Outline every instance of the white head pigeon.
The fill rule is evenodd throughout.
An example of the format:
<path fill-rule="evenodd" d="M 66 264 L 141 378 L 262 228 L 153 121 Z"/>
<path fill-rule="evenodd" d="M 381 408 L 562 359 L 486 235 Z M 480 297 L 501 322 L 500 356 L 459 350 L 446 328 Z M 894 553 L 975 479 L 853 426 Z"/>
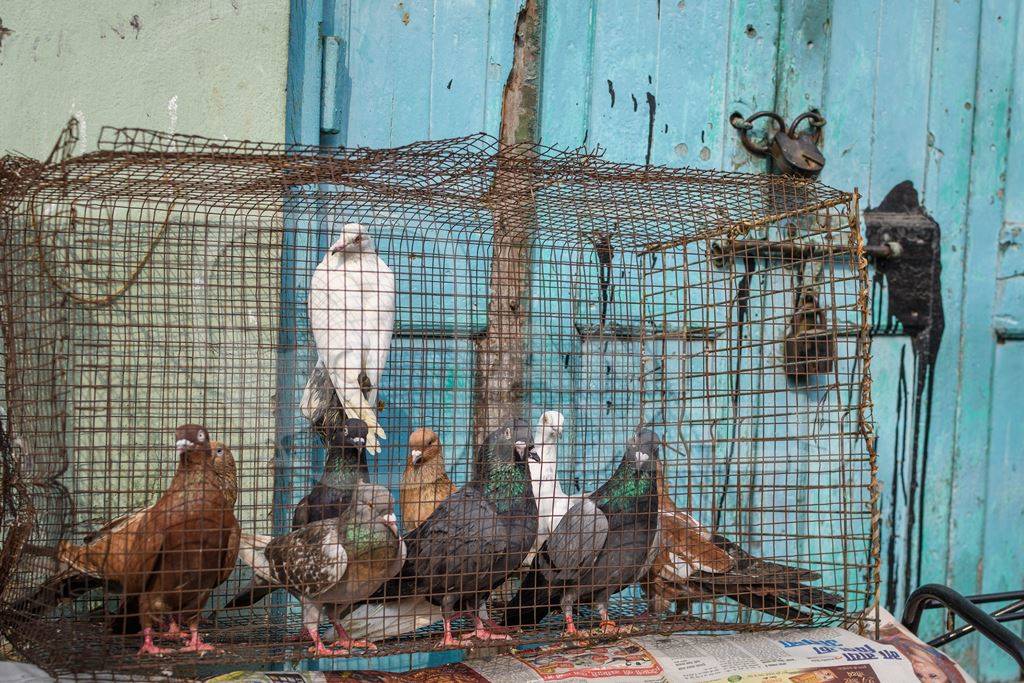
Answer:
<path fill-rule="evenodd" d="M 369 427 L 366 449 L 375 454 L 379 449 L 378 440 L 387 437 L 378 422 L 376 412 L 379 383 L 388 355 L 395 317 L 395 281 L 392 271 L 377 254 L 371 238 L 361 223 L 347 223 L 312 276 L 308 301 L 309 318 L 318 355 L 317 367 L 306 386 L 301 405 L 303 414 L 311 421 L 322 407 L 323 395 L 317 389 L 316 376 L 326 370 L 347 417 L 362 419 Z"/>
<path fill-rule="evenodd" d="M 557 444 L 564 431 L 565 418 L 559 411 L 546 411 L 539 419 L 535 434 L 536 451 L 540 462 L 529 461 L 531 481 L 539 512 L 538 547 L 543 543 L 568 509 L 570 502 L 569 496 L 563 491 L 557 476 Z"/>

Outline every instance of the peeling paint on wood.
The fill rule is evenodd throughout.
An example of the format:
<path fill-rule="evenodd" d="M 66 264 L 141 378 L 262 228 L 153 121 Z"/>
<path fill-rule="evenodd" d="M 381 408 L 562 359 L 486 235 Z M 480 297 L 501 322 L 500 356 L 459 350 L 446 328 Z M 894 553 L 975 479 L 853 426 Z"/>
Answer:
<path fill-rule="evenodd" d="M 530 260 L 529 225 L 536 221 L 536 209 L 531 198 L 520 201 L 502 203 L 493 207 L 494 221 L 493 252 L 490 271 L 490 290 L 487 307 L 487 332 L 477 343 L 473 421 L 474 443 L 481 443 L 486 435 L 508 419 L 519 415 L 525 388 L 524 382 L 529 324 Z M 539 99 L 543 8 L 540 0 L 526 0 L 518 15 L 514 37 L 513 63 L 503 92 L 502 113 L 499 142 L 503 149 L 520 143 L 538 141 Z M 505 182 L 500 162 L 494 181 L 497 190 Z"/>

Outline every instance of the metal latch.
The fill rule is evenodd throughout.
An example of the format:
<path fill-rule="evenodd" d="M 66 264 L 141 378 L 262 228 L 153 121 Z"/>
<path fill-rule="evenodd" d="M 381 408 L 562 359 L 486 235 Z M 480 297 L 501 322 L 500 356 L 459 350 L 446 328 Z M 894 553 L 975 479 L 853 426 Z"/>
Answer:
<path fill-rule="evenodd" d="M 909 180 L 894 186 L 877 207 L 864 212 L 867 243 L 864 251 L 873 257 L 877 277 L 887 280 L 888 320 L 879 325 L 886 331 L 895 331 L 893 322 L 898 321 L 904 332 L 912 337 L 914 349 L 923 368 L 934 362 L 944 327 L 944 318 L 941 294 L 940 228 L 936 221 L 920 207 L 917 191 Z"/>
<path fill-rule="evenodd" d="M 341 124 L 337 108 L 339 79 L 338 68 L 342 45 L 342 37 L 334 35 L 322 35 L 321 116 L 321 132 L 331 134 L 340 132 Z"/>
<path fill-rule="evenodd" d="M 740 113 L 734 113 L 730 118 L 730 123 L 738 132 L 741 142 L 747 151 L 760 158 L 770 157 L 776 170 L 782 174 L 813 178 L 819 175 L 825 164 L 825 159 L 820 150 L 822 129 L 827 122 L 817 111 L 811 110 L 800 115 L 787 127 L 785 120 L 777 113 L 766 111 L 759 111 L 744 119 Z M 776 124 L 777 129 L 771 136 L 767 144 L 759 143 L 751 139 L 749 133 L 753 128 L 753 123 L 762 118 L 768 118 Z M 800 125 L 807 120 L 808 130 L 798 132 Z"/>

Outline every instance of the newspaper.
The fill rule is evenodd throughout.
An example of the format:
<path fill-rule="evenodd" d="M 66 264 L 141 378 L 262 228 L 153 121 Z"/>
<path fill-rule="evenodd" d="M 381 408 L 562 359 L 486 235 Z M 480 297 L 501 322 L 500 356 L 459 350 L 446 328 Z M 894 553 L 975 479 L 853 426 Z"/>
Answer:
<path fill-rule="evenodd" d="M 420 681 L 463 683 L 545 683 L 551 681 L 572 683 L 598 680 L 604 683 L 833 683 L 926 682 L 975 683 L 962 669 L 942 653 L 926 645 L 900 626 L 890 614 L 882 611 L 879 640 L 873 640 L 840 628 L 807 628 L 732 635 L 697 635 L 645 636 L 582 647 L 558 645 L 515 651 L 510 654 L 400 674 L 373 671 L 268 673 L 238 672 L 211 679 L 218 681 L 332 683 L 336 681 L 373 681 L 377 683 Z"/>
<path fill-rule="evenodd" d="M 896 647 L 881 644 L 838 628 L 788 630 L 727 636 L 649 636 L 625 639 L 604 645 L 586 648 L 542 648 L 468 665 L 487 681 L 571 682 L 600 679 L 609 683 L 651 683 L 674 682 L 727 683 L 735 681 L 763 683 L 782 681 L 797 683 L 842 682 L 918 681 L 911 663 Z"/>

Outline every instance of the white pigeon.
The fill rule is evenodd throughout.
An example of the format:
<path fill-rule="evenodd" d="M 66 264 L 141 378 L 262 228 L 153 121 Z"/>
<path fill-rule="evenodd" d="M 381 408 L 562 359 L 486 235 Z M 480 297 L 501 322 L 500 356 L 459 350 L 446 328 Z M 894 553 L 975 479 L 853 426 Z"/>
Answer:
<path fill-rule="evenodd" d="M 318 370 L 326 370 L 347 416 L 362 419 L 369 427 L 366 448 L 373 453 L 379 452 L 378 440 L 387 438 L 378 421 L 376 412 L 379 382 L 387 360 L 395 319 L 395 281 L 392 271 L 376 252 L 371 238 L 361 223 L 347 223 L 312 276 L 308 301 L 309 318 L 318 355 L 317 368 L 306 385 L 301 404 L 302 413 L 312 422 L 324 399 L 317 382 Z"/>
<path fill-rule="evenodd" d="M 538 421 L 534 435 L 534 451 L 540 460 L 529 459 L 528 464 L 532 489 L 538 510 L 538 533 L 536 541 L 521 566 L 521 571 L 528 571 L 532 565 L 536 554 L 571 506 L 582 497 L 571 497 L 563 491 L 557 476 L 557 444 L 564 431 L 565 418 L 559 411 L 545 411 Z M 488 603 L 501 605 L 510 602 L 518 589 L 520 577 L 513 576 L 509 578 L 493 592 L 487 601 L 480 606 L 480 614 L 483 619 L 489 619 Z"/>
<path fill-rule="evenodd" d="M 570 506 L 570 498 L 563 490 L 557 477 L 557 444 L 564 431 L 565 418 L 559 411 L 545 411 L 539 419 L 535 433 L 535 450 L 539 458 L 539 462 L 529 461 L 531 483 L 539 514 L 537 548 L 541 546 L 560 521 Z"/>

